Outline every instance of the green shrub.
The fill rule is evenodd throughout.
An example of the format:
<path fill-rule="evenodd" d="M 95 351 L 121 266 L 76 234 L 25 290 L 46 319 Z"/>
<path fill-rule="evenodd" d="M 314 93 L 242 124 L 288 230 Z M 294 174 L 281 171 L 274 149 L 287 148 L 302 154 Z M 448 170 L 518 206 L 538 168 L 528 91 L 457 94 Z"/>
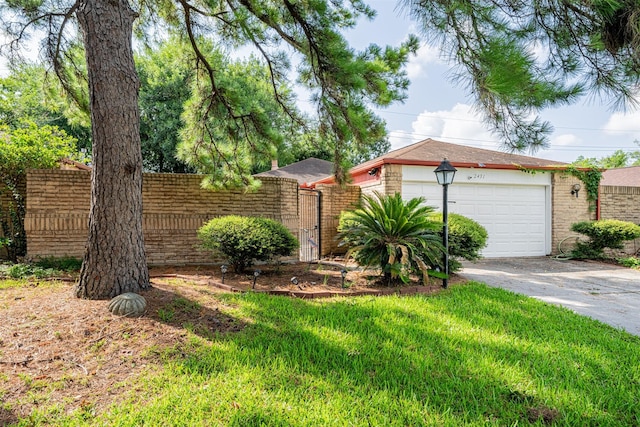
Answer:
<path fill-rule="evenodd" d="M 448 214 L 449 234 L 449 271 L 454 272 L 459 270 L 462 266 L 460 260 L 464 260 L 475 261 L 481 257 L 480 252 L 487 244 L 488 234 L 485 228 L 474 220 L 459 214 Z M 434 213 L 431 217 L 442 225 L 442 213 Z M 439 233 L 440 239 L 442 239 L 443 229 Z"/>
<path fill-rule="evenodd" d="M 381 268 L 387 282 L 398 279 L 406 283 L 411 273 L 421 274 L 424 281 L 433 269 L 442 267 L 442 245 L 437 233 L 441 225 L 429 217 L 434 208 L 423 205 L 424 198 L 415 198 L 405 202 L 399 193 L 392 195 L 381 195 L 377 193 L 373 196 L 363 196 L 363 203 L 354 211 L 343 212 L 340 219 L 338 237 L 340 244 L 350 248 L 349 252 L 360 265 L 367 266 L 375 266 Z"/>
<path fill-rule="evenodd" d="M 0 265 L 0 277 L 7 277 L 17 279 L 37 278 L 39 279 L 56 276 L 59 272 L 53 269 L 45 269 L 35 265 L 18 263 L 19 264 Z"/>
<path fill-rule="evenodd" d="M 276 256 L 290 256 L 298 246 L 298 241 L 288 229 L 281 224 L 271 219 L 252 217 L 245 217 L 232 215 L 213 219 L 208 222 L 198 230 L 198 237 L 202 243 L 203 247 L 225 256 L 236 272 L 242 272 L 256 261 L 266 261 Z"/>
<path fill-rule="evenodd" d="M 636 269 L 640 269 L 640 259 L 634 256 L 631 257 L 619 258 L 618 261 L 620 264 L 626 267 Z"/>
<path fill-rule="evenodd" d="M 624 241 L 631 240 L 640 237 L 640 227 L 632 222 L 608 219 L 607 220 L 587 221 L 572 224 L 571 229 L 573 231 L 587 236 L 589 240 L 585 242 L 578 241 L 574 249 L 571 254 L 574 258 L 587 259 L 602 258 L 604 248 L 618 249 L 622 249 Z"/>
<path fill-rule="evenodd" d="M 48 257 L 42 258 L 35 262 L 35 265 L 44 269 L 52 269 L 64 272 L 70 272 L 79 271 L 82 265 L 82 260 L 74 257 L 64 256 L 66 257 Z"/>

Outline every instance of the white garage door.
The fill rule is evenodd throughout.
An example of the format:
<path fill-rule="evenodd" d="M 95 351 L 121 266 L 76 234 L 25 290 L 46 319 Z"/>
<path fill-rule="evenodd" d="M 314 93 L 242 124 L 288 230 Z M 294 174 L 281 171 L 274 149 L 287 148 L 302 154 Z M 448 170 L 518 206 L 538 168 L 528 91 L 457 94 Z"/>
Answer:
<path fill-rule="evenodd" d="M 481 254 L 486 257 L 544 256 L 550 252 L 550 204 L 547 192 L 548 186 L 523 184 L 511 185 L 488 183 L 471 183 L 467 181 L 451 184 L 448 189 L 449 212 L 463 215 L 473 219 L 485 227 L 489 235 L 488 244 Z M 442 200 L 442 187 L 436 183 L 422 182 L 403 182 L 402 193 L 405 200 L 418 196 L 426 197 L 428 204 L 441 210 Z"/>

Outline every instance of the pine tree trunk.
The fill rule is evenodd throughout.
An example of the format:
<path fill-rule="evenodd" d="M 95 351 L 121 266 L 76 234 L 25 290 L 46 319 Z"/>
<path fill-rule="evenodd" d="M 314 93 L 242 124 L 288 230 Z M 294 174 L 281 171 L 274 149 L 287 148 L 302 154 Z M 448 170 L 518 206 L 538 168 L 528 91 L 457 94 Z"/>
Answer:
<path fill-rule="evenodd" d="M 131 40 L 133 23 L 137 15 L 130 7 L 127 0 L 84 0 L 77 13 L 85 45 L 89 83 L 93 147 L 91 204 L 89 222 L 89 232 L 76 297 L 92 299 L 108 299 L 125 292 L 138 292 L 149 287 L 149 276 L 146 262 L 142 226 L 142 160 L 139 128 L 140 124 L 138 101 L 139 80 L 135 70 Z"/>

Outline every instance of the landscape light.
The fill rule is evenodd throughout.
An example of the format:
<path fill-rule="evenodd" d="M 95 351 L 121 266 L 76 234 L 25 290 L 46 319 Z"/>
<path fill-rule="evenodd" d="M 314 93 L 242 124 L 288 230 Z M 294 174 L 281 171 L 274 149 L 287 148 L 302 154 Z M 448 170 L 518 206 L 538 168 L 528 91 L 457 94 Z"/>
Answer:
<path fill-rule="evenodd" d="M 222 284 L 224 284 L 224 279 L 225 275 L 228 271 L 228 266 L 226 264 L 222 264 L 220 268 L 221 269 L 222 277 Z"/>

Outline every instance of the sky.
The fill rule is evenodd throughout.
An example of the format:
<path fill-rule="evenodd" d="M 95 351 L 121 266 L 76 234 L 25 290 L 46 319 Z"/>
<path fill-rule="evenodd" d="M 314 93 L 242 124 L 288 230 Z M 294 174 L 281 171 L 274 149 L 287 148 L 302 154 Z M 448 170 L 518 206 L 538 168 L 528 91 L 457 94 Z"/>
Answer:
<path fill-rule="evenodd" d="M 396 149 L 427 138 L 431 138 L 458 144 L 501 151 L 501 143 L 483 123 L 480 115 L 474 112 L 472 97 L 450 79 L 452 67 L 440 58 L 437 48 L 423 45 L 416 56 L 410 60 L 407 70 L 411 83 L 405 103 L 396 103 L 385 109 L 375 109 L 376 113 L 386 121 L 392 149 Z M 612 111 L 606 101 L 587 96 L 571 106 L 545 110 L 540 113 L 541 118 L 550 122 L 554 128 L 548 149 L 522 153 L 549 160 L 572 162 L 580 156 L 599 158 L 609 155 L 617 150 L 631 151 L 640 150 L 634 141 L 640 141 L 640 111 Z M 397 46 L 411 34 L 419 34 L 418 30 L 405 13 L 396 8 L 397 0 L 366 0 L 377 12 L 377 17 L 372 21 L 361 20 L 355 28 L 346 33 L 346 38 L 355 49 L 362 49 L 372 43 L 384 46 L 388 45 Z M 0 74 L 6 74 L 4 63 L 0 59 Z M 32 56 L 36 56 L 37 48 L 31 48 Z"/>
<path fill-rule="evenodd" d="M 485 149 L 501 150 L 499 141 L 482 122 L 481 116 L 473 112 L 473 100 L 463 87 L 458 87 L 450 79 L 452 67 L 441 60 L 437 49 L 423 44 L 417 55 L 409 63 L 407 70 L 411 82 L 408 99 L 402 104 L 397 103 L 385 109 L 375 109 L 376 113 L 386 121 L 393 150 L 427 138 Z M 640 111 L 612 111 L 607 101 L 588 96 L 570 106 L 545 110 L 540 113 L 541 118 L 550 122 L 554 128 L 548 149 L 523 154 L 545 159 L 567 162 L 575 161 L 579 156 L 601 158 L 621 149 L 625 151 L 640 150 L 634 141 L 640 141 Z M 415 26 L 403 12 L 396 9 L 397 2 L 393 0 L 368 0 L 368 4 L 379 13 L 373 22 L 363 21 L 346 35 L 353 47 L 361 49 L 371 43 L 396 46 L 410 34 L 420 34 Z"/>

